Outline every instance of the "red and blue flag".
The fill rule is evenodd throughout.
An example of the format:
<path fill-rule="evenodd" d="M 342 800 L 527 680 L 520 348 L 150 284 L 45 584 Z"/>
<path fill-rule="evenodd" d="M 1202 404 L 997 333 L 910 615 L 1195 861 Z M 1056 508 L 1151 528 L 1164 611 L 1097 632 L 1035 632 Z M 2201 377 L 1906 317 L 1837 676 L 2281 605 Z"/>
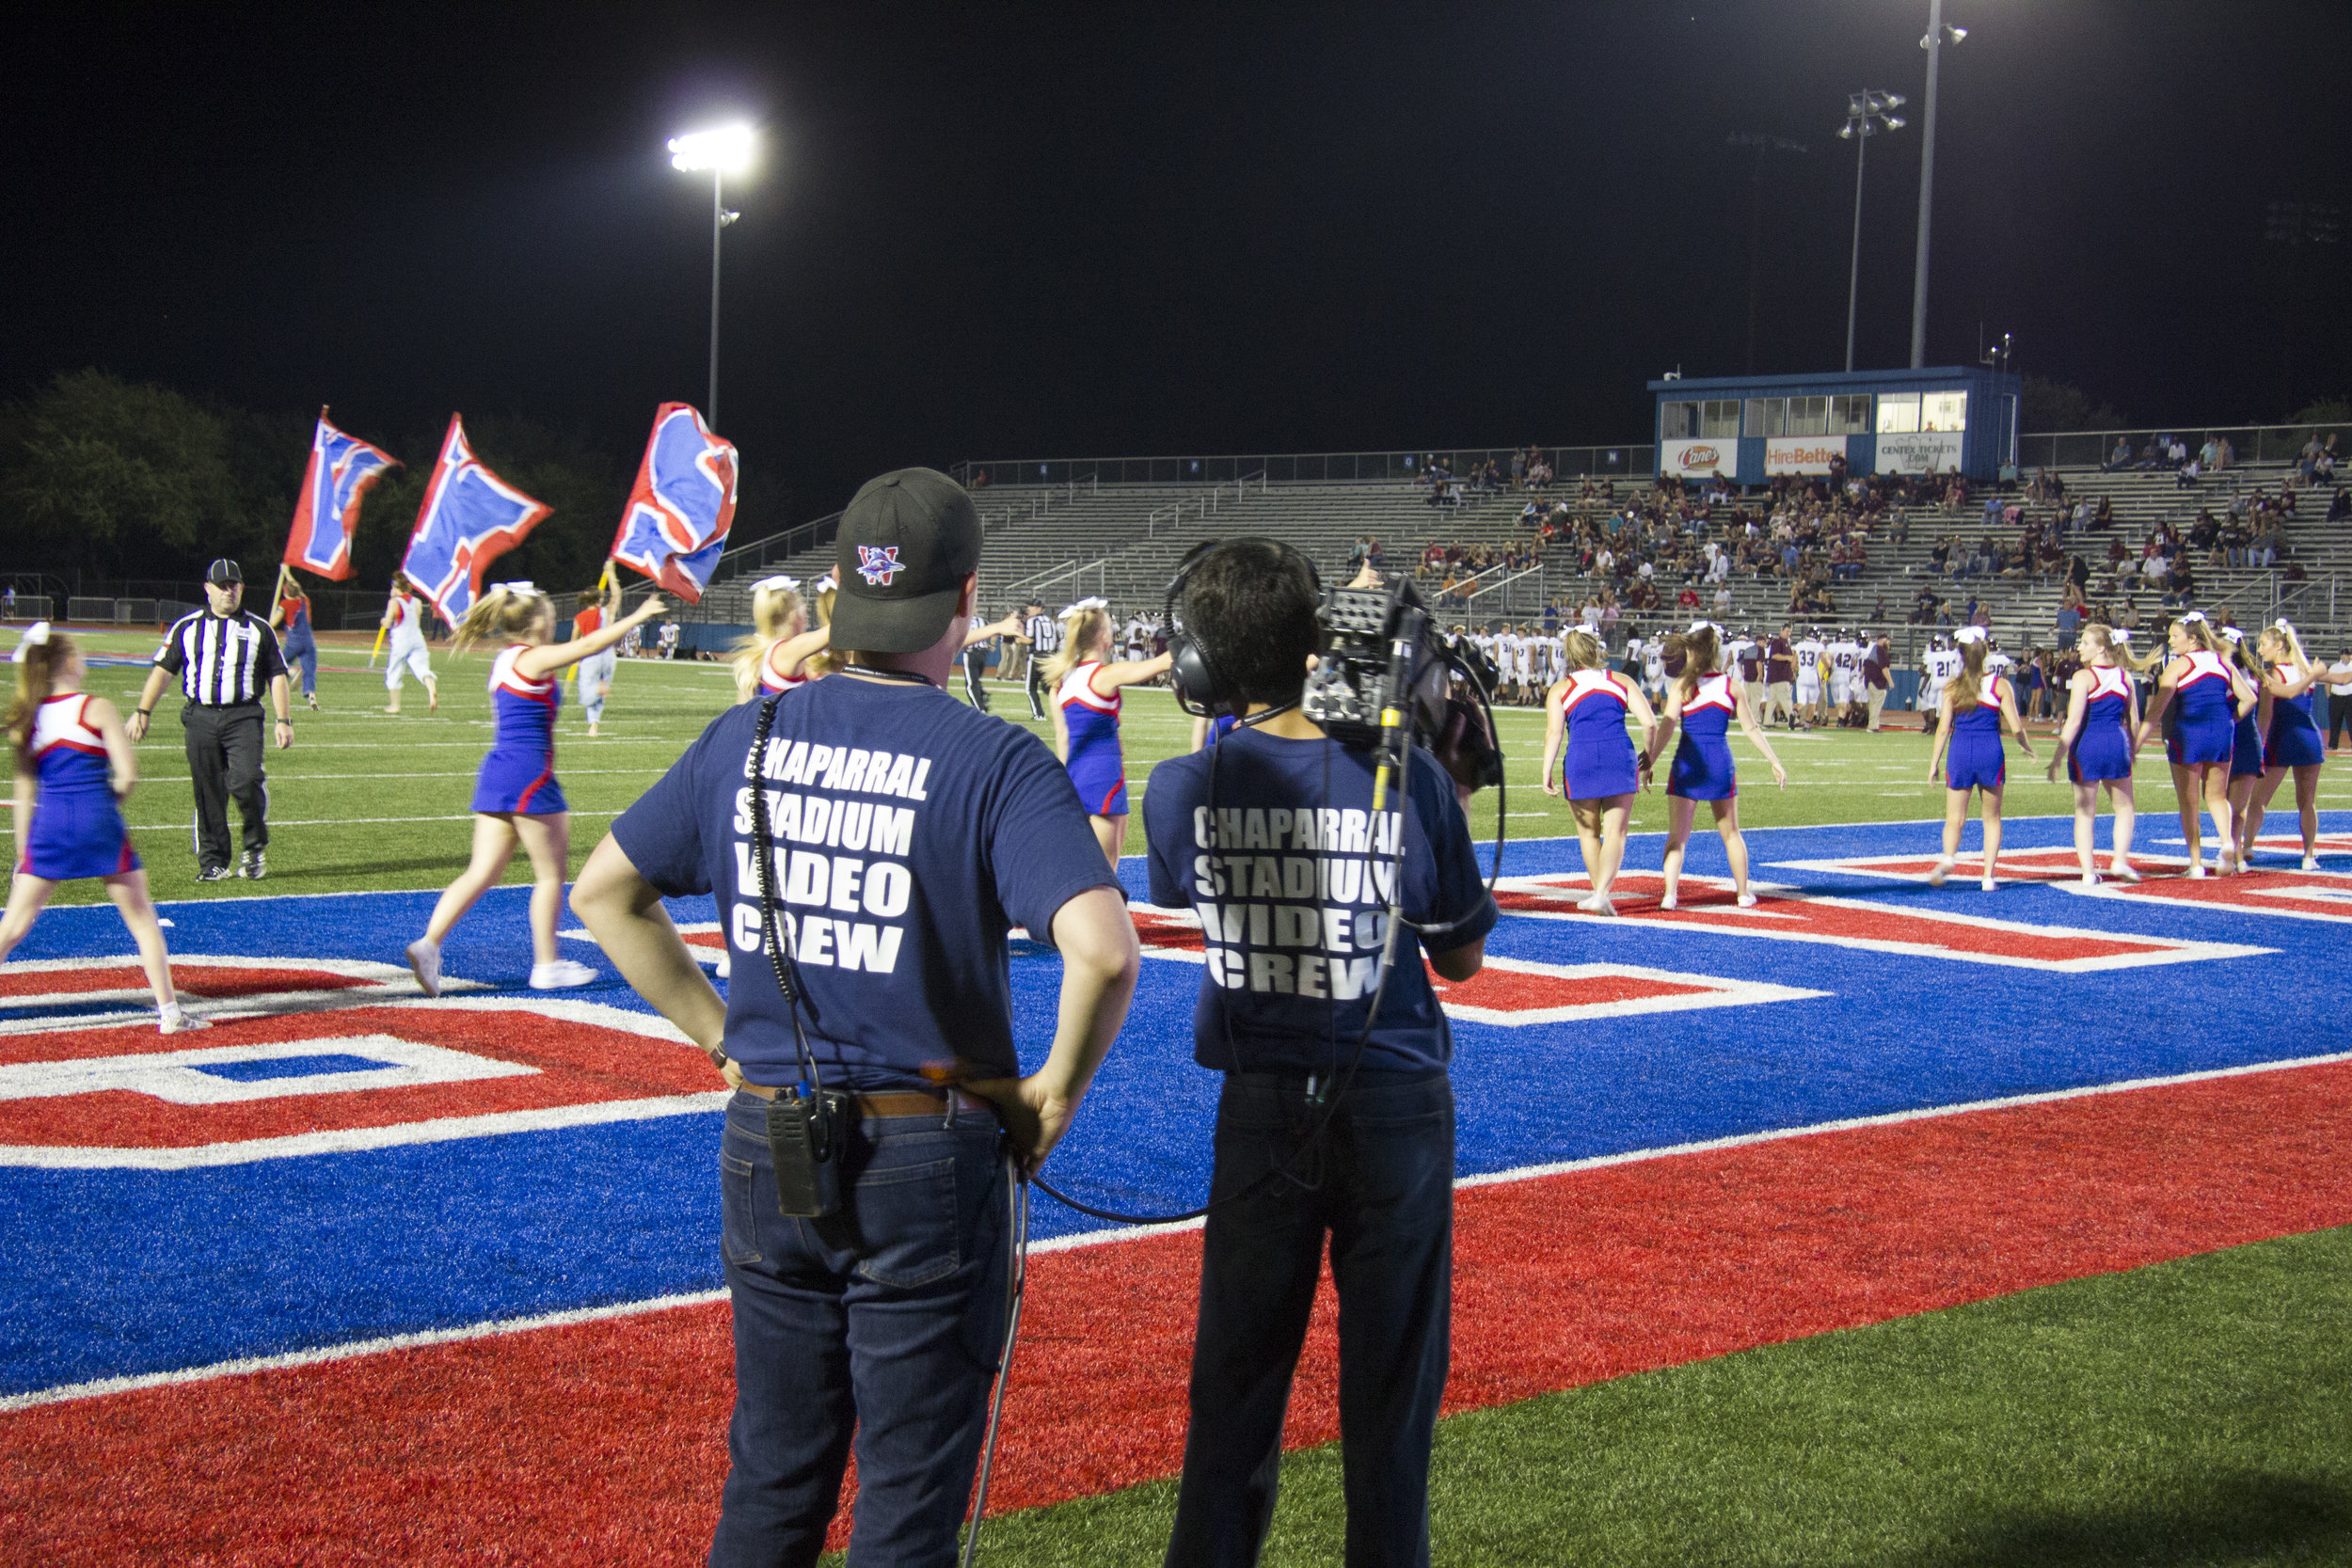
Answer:
<path fill-rule="evenodd" d="M 343 580 L 353 575 L 350 544 L 364 495 L 389 468 L 401 466 L 389 453 L 331 425 L 322 408 L 283 558 L 284 563 L 331 580 Z"/>
<path fill-rule="evenodd" d="M 735 447 L 710 431 L 696 409 L 684 403 L 666 403 L 660 407 L 627 508 L 611 552 L 613 560 L 658 582 L 663 590 L 689 603 L 697 603 L 724 546 L 737 503 L 739 456 Z"/>
<path fill-rule="evenodd" d="M 453 415 L 402 568 L 402 574 L 433 602 L 444 618 L 454 624 L 474 603 L 488 563 L 524 540 L 553 510 L 498 477 L 475 457 L 466 440 L 460 416 Z"/>

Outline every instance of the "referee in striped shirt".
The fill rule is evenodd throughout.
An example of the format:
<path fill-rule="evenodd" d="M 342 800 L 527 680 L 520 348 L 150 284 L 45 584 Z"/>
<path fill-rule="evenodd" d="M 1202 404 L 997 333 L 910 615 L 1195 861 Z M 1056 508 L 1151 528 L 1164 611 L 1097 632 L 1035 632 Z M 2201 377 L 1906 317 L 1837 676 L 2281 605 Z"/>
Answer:
<path fill-rule="evenodd" d="M 1060 647 L 1061 630 L 1058 621 L 1045 612 L 1042 603 L 1033 600 L 1027 604 L 1025 634 L 1021 638 L 1028 652 L 1025 690 L 1033 711 L 1033 718 L 1041 721 L 1048 717 L 1044 699 L 1042 664 L 1045 658 Z"/>
<path fill-rule="evenodd" d="M 263 619 L 241 610 L 243 576 L 236 561 L 223 559 L 213 562 L 206 576 L 207 608 L 182 618 L 167 631 L 127 728 L 134 741 L 143 738 L 167 678 L 178 677 L 185 702 L 181 718 L 196 804 L 195 844 L 199 881 L 216 881 L 229 876 L 231 848 L 226 808 L 233 798 L 242 816 L 243 854 L 235 872 L 255 880 L 265 876 L 267 791 L 262 735 L 262 693 L 265 690 L 277 716 L 275 740 L 280 751 L 292 746 L 288 671 L 275 634 Z"/>

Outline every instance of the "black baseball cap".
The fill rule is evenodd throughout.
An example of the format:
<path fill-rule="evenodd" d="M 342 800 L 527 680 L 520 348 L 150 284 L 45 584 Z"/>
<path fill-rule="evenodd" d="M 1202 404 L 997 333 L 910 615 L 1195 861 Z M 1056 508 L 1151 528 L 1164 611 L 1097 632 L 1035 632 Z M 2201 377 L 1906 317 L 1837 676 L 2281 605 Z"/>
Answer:
<path fill-rule="evenodd" d="M 224 558 L 215 560 L 208 568 L 205 580 L 212 585 L 223 585 L 241 584 L 244 580 L 242 572 L 238 562 L 230 559 Z"/>
<path fill-rule="evenodd" d="M 976 570 L 980 554 L 981 526 L 969 494 L 947 475 L 928 467 L 911 467 L 878 476 L 861 487 L 843 515 L 836 544 L 837 594 L 831 622 L 831 642 L 835 649 L 906 654 L 930 648 L 941 640 L 955 615 L 964 579 Z"/>

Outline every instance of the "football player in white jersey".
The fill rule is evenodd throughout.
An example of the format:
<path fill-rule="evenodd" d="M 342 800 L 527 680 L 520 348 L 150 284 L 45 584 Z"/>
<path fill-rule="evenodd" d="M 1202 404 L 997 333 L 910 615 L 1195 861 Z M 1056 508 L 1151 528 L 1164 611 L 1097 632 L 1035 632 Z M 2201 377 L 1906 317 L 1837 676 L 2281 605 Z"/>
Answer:
<path fill-rule="evenodd" d="M 1939 714 L 1944 689 L 1959 674 L 1962 663 L 1958 650 L 1952 645 L 1948 633 L 1939 632 L 1921 659 L 1925 680 L 1919 709 L 1925 714 Z M 1931 738 L 1938 728 L 1936 721 L 1931 720 L 1922 726 Z"/>
<path fill-rule="evenodd" d="M 1642 662 L 1643 679 L 1647 691 L 1656 703 L 1663 705 L 1667 678 L 1664 660 L 1665 647 L 1663 636 L 1652 635 L 1643 645 Z"/>
<path fill-rule="evenodd" d="M 1831 703 L 1840 724 L 1851 722 L 1854 696 L 1854 684 L 1859 673 L 1863 650 L 1852 628 L 1844 628 L 1829 646 Z"/>
<path fill-rule="evenodd" d="M 1826 646 L 1819 627 L 1808 628 L 1794 646 L 1795 667 L 1795 701 L 1799 723 L 1807 727 L 1823 722 L 1821 664 Z"/>

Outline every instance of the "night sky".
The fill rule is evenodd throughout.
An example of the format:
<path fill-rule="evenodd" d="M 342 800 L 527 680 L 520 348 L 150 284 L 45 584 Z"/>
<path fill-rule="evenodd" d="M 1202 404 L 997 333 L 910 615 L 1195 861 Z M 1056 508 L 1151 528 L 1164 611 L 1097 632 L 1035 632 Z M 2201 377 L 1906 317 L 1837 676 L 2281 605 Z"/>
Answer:
<path fill-rule="evenodd" d="M 1912 126 L 1871 144 L 1863 241 L 1860 365 L 1906 362 L 1927 0 L 1688 0 L 1683 4 L 1359 7 L 1004 6 L 56 8 L 9 40 L 0 394 L 87 364 L 272 411 L 331 404 L 346 429 L 400 444 L 457 410 L 521 415 L 588 433 L 629 464 L 659 400 L 703 401 L 708 279 L 708 185 L 668 166 L 667 135 L 736 116 L 766 128 L 766 166 L 729 193 L 720 424 L 806 517 L 837 508 L 862 477 L 906 462 L 1645 439 L 1649 375 L 1740 372 L 1748 366 L 1752 153 L 1725 144 L 1739 131 L 1804 142 L 1764 165 L 1755 369 L 1834 369 L 1842 358 L 1854 149 L 1835 136 L 1852 88 L 1906 92 Z M 2017 334 L 2016 370 L 2072 382 L 2140 421 L 2255 421 L 2351 388 L 2343 248 L 2265 243 L 2267 202 L 2345 199 L 2344 5 L 2160 0 L 1948 0 L 1947 20 L 1971 29 L 1944 66 L 1928 362 L 1973 361 L 1980 330 Z"/>

